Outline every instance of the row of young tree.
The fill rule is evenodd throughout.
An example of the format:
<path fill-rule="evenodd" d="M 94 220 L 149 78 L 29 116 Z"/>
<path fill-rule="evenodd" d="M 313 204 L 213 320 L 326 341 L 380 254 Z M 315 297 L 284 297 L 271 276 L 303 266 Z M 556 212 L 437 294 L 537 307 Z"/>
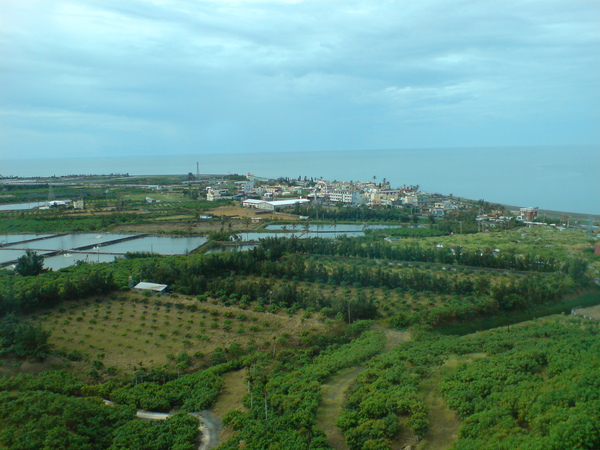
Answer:
<path fill-rule="evenodd" d="M 266 251 L 273 253 L 299 253 L 321 255 L 332 255 L 344 257 L 352 257 L 401 261 L 434 263 L 446 265 L 450 264 L 482 268 L 498 269 L 522 271 L 553 272 L 557 271 L 564 267 L 558 259 L 546 256 L 527 254 L 521 255 L 511 251 L 497 252 L 492 248 L 472 250 L 458 246 L 450 247 L 423 246 L 415 243 L 391 245 L 385 242 L 357 238 L 323 239 L 313 238 L 309 239 L 283 238 L 274 237 L 261 240 L 261 247 Z"/>
<path fill-rule="evenodd" d="M 321 239 L 279 239 L 265 239 L 257 249 L 246 252 L 231 252 L 209 255 L 193 255 L 164 258 L 158 257 L 127 259 L 108 264 L 75 266 L 62 271 L 42 273 L 36 276 L 22 276 L 0 270 L 0 314 L 27 313 L 54 306 L 63 301 L 105 294 L 128 286 L 132 280 L 146 280 L 168 284 L 173 290 L 188 295 L 228 296 L 233 301 L 256 301 L 288 308 L 332 308 L 335 313 L 346 311 L 352 302 L 355 313 L 347 316 L 357 319 L 373 318 L 376 310 L 369 297 L 337 299 L 326 295 L 317 288 L 300 287 L 297 282 L 303 282 L 315 285 L 326 284 L 344 286 L 386 288 L 401 292 L 417 291 L 464 297 L 490 298 L 494 302 L 485 302 L 491 309 L 485 311 L 522 309 L 559 299 L 566 291 L 585 284 L 587 265 L 579 260 L 570 260 L 562 273 L 503 274 L 502 280 L 494 281 L 491 275 L 458 270 L 431 270 L 395 264 L 385 264 L 375 258 L 393 247 L 382 244 L 367 245 L 347 239 L 337 242 Z M 403 250 L 407 256 L 427 258 L 433 252 L 415 245 Z M 455 310 L 446 305 L 447 312 L 440 311 L 437 318 L 450 317 L 459 318 Z M 557 262 L 549 261 L 547 267 L 556 266 Z"/>

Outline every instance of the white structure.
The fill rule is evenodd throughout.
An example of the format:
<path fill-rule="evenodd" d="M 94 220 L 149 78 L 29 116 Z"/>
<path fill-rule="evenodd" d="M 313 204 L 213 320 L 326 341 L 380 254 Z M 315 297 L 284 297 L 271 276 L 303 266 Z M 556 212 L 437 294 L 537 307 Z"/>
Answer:
<path fill-rule="evenodd" d="M 334 190 L 328 194 L 330 202 L 337 203 L 349 204 L 353 205 L 364 204 L 366 201 L 365 197 L 362 193 L 349 191 L 350 190 Z"/>
<path fill-rule="evenodd" d="M 406 195 L 403 199 L 404 204 L 413 206 L 421 208 L 426 207 L 431 200 L 431 198 L 428 194 L 422 193 L 414 193 L 412 194 Z"/>
<path fill-rule="evenodd" d="M 253 181 L 237 181 L 235 183 L 239 192 L 246 194 L 250 192 L 254 189 L 255 186 Z"/>
<path fill-rule="evenodd" d="M 146 291 L 151 291 L 160 293 L 164 293 L 166 289 L 168 286 L 167 285 L 147 282 L 141 282 L 134 286 L 134 289 Z"/>
<path fill-rule="evenodd" d="M 301 205 L 309 202 L 309 199 L 295 199 L 279 200 L 269 201 L 252 199 L 248 199 L 243 201 L 242 206 L 270 211 L 276 211 L 282 209 L 291 208 L 299 204 Z"/>
<path fill-rule="evenodd" d="M 520 216 L 516 219 L 521 221 L 532 222 L 537 218 L 539 210 L 538 207 L 528 207 L 526 208 L 520 208 Z"/>
<path fill-rule="evenodd" d="M 222 199 L 230 199 L 229 193 L 228 189 L 215 189 L 211 187 L 207 187 L 207 201 L 216 201 Z"/>

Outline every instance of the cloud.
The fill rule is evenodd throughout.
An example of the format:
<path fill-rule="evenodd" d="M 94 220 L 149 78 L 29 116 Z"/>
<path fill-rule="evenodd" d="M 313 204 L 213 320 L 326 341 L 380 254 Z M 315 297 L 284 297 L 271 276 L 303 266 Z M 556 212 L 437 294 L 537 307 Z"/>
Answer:
<path fill-rule="evenodd" d="M 40 0 L 0 1 L 0 113 L 6 120 L 1 126 L 0 157 L 16 150 L 35 158 L 43 153 L 34 136 L 72 136 L 51 141 L 57 153 L 84 135 L 92 154 L 157 152 L 186 151 L 186 147 L 209 148 L 213 151 L 265 151 L 336 149 L 584 143 L 598 143 L 600 48 L 599 9 L 594 1 L 512 1 L 432 0 L 403 2 L 354 0 L 313 1 L 59 0 L 48 2 Z"/>

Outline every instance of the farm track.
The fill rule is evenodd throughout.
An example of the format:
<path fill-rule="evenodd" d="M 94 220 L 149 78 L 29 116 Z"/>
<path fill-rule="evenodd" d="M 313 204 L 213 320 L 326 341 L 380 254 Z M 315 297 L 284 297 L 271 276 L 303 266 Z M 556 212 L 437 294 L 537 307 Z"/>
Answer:
<path fill-rule="evenodd" d="M 357 377 L 365 368 L 364 366 L 355 366 L 341 371 L 321 386 L 322 392 L 322 399 L 317 412 L 317 423 L 322 430 L 324 430 L 328 442 L 333 449 L 340 450 L 347 450 L 348 448 L 343 435 L 335 423 L 341 412 L 346 399 L 347 393 L 354 383 Z M 396 331 L 379 326 L 374 328 L 383 331 L 386 337 L 386 343 L 381 353 L 387 353 L 400 343 L 410 339 L 409 333 Z"/>
<path fill-rule="evenodd" d="M 236 410 L 247 411 L 242 402 L 242 398 L 247 394 L 246 370 L 244 369 L 226 373 L 222 375 L 224 386 L 214 405 L 210 408 L 209 413 L 215 418 L 219 420 L 223 418 L 226 413 L 231 410 Z M 233 436 L 234 432 L 230 427 L 221 427 L 217 436 L 220 442 L 225 442 Z"/>
<path fill-rule="evenodd" d="M 341 412 L 346 399 L 346 393 L 354 383 L 356 378 L 365 368 L 361 366 L 346 369 L 340 372 L 326 383 L 321 386 L 322 398 L 317 414 L 317 425 L 325 432 L 327 440 L 331 447 L 336 450 L 344 450 L 348 449 L 345 442 L 345 438 L 335 423 Z"/>
<path fill-rule="evenodd" d="M 199 412 L 191 413 L 190 414 L 199 420 L 199 430 L 201 433 L 201 439 L 197 450 L 209 450 L 217 447 L 219 443 L 219 435 L 222 427 L 221 420 L 209 411 L 205 410 Z M 143 420 L 165 420 L 173 414 L 169 413 L 156 412 L 141 410 L 136 410 L 136 417 Z M 112 406 L 116 404 L 108 400 L 103 400 L 104 404 L 108 406 Z"/>

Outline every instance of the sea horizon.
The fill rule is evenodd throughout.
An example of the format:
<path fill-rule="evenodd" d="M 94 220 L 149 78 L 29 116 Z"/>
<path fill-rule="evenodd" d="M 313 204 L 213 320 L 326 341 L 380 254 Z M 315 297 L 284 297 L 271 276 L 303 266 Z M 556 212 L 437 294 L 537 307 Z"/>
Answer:
<path fill-rule="evenodd" d="M 598 187 L 597 174 L 600 167 L 600 145 L 566 145 L 558 146 L 481 147 L 380 150 L 338 150 L 330 151 L 194 154 L 127 156 L 90 156 L 35 159 L 0 159 L 0 176 L 43 177 L 74 175 L 128 174 L 133 176 L 152 175 L 183 175 L 196 172 L 196 162 L 200 165 L 200 174 L 252 174 L 271 178 L 286 177 L 308 177 L 342 181 L 381 181 L 385 178 L 392 186 L 419 185 L 422 191 L 516 206 L 532 206 L 547 210 L 600 215 L 600 191 Z"/>

